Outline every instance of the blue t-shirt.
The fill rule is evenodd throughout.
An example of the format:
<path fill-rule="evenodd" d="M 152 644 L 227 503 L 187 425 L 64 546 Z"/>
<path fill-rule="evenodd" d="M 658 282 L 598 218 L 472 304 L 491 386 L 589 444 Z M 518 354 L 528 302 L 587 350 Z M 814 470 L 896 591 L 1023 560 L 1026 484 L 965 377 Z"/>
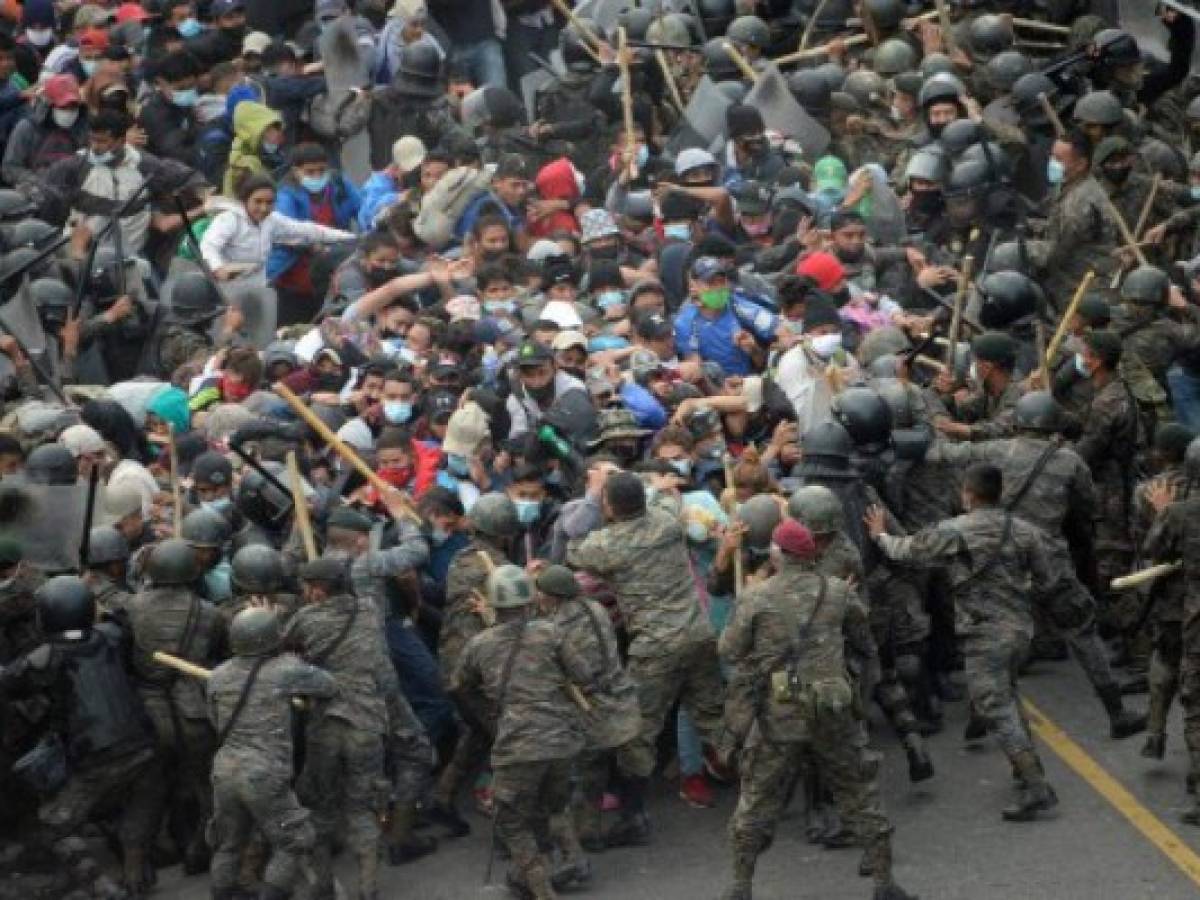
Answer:
<path fill-rule="evenodd" d="M 752 358 L 734 344 L 734 334 L 743 330 L 751 333 L 759 344 L 766 346 L 772 341 L 779 321 L 775 314 L 735 292 L 731 297 L 729 304 L 719 317 L 712 319 L 702 316 L 695 303 L 688 303 L 677 315 L 674 323 L 677 354 L 682 357 L 698 354 L 702 360 L 718 362 L 729 375 L 747 375 L 754 371 Z"/>

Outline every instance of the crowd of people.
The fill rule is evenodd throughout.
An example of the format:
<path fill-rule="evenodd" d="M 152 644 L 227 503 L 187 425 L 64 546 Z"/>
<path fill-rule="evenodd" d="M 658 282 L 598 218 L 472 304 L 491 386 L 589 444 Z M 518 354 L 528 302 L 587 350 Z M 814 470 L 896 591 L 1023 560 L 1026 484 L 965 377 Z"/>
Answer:
<path fill-rule="evenodd" d="M 966 742 L 995 740 L 1011 765 L 1014 793 L 1002 819 L 1027 823 L 1057 805 L 1017 697 L 1025 667 L 1079 664 L 1117 740 L 1145 732 L 1142 757 L 1163 759 L 1171 704 L 1181 700 L 1192 793 L 1200 768 L 1200 255 L 1200 79 L 1190 74 L 1197 21 L 1173 1 L 1128 22 L 1103 0 L 965 2 L 672 0 L 613 8 L 548 0 L 317 0 L 313 8 L 227 0 L 0 3 L 0 790 L 5 812 L 0 897 L 146 897 L 164 866 L 209 876 L 213 900 L 336 896 L 335 857 L 350 860 L 356 898 L 379 898 L 383 864 L 404 865 L 489 822 L 513 894 L 543 900 L 592 880 L 589 855 L 655 840 L 647 796 L 663 780 L 691 807 L 713 807 L 718 784 L 736 789 L 724 900 L 751 898 L 755 867 L 788 804 L 804 805 L 811 842 L 858 849 L 876 900 L 912 898 L 893 878 L 890 820 L 879 799 L 879 745 L 899 741 L 911 782 L 936 782 L 946 703 L 967 704 Z"/>

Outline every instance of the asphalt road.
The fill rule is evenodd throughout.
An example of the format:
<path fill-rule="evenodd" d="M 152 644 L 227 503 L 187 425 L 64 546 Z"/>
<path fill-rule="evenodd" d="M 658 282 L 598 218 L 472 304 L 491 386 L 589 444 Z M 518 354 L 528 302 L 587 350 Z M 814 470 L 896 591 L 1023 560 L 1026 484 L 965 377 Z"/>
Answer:
<path fill-rule="evenodd" d="M 1171 722 L 1167 758 L 1158 763 L 1140 757 L 1141 735 L 1118 743 L 1107 738 L 1107 720 L 1078 669 L 1071 663 L 1041 664 L 1021 682 L 1024 694 L 1099 767 L 1085 780 L 1042 740 L 1037 741 L 1049 778 L 1061 799 L 1058 808 L 1043 821 L 1019 825 L 1002 822 L 999 812 L 1010 796 L 1009 768 L 998 748 L 988 741 L 971 749 L 962 744 L 965 704 L 948 704 L 946 731 L 930 739 L 937 777 L 914 788 L 908 782 L 903 754 L 883 728 L 875 730 L 886 756 L 881 776 L 887 809 L 895 825 L 896 880 L 925 900 L 1010 900 L 1014 898 L 1054 898 L 1058 900 L 1183 900 L 1200 896 L 1200 886 L 1102 794 L 1105 772 L 1133 797 L 1119 801 L 1161 843 L 1176 843 L 1175 854 L 1200 879 L 1200 850 L 1200 830 L 1178 822 L 1189 800 L 1182 786 L 1187 767 L 1177 708 Z M 611 852 L 593 857 L 594 881 L 586 891 L 571 893 L 599 900 L 716 900 L 725 884 L 729 865 L 724 829 L 736 795 L 733 787 L 720 790 L 718 808 L 696 811 L 677 799 L 674 784 L 659 783 L 650 809 L 655 833 L 650 847 Z M 800 814 L 794 813 L 780 825 L 774 846 L 760 860 L 755 886 L 755 900 L 809 899 L 858 900 L 871 896 L 870 882 L 857 877 L 858 850 L 824 851 L 805 842 Z M 384 868 L 382 897 L 439 900 L 508 895 L 501 887 L 504 863 L 496 862 L 491 889 L 481 887 L 489 847 L 487 821 L 472 811 L 473 832 L 467 839 L 443 841 L 437 853 L 405 868 Z M 159 895 L 186 900 L 208 898 L 204 878 L 182 879 L 172 872 L 161 874 Z M 1145 695 L 1130 701 L 1144 707 Z"/>

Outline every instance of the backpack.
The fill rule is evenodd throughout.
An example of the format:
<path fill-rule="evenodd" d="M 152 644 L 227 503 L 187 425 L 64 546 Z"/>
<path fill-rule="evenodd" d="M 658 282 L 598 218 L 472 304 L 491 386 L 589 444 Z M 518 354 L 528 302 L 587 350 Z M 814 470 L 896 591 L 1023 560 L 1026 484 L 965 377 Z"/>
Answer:
<path fill-rule="evenodd" d="M 489 167 L 479 170 L 468 167 L 460 167 L 452 170 L 442 177 L 423 198 L 419 212 L 413 223 L 413 230 L 417 237 L 432 249 L 441 251 L 453 241 L 455 226 L 470 203 L 489 189 L 493 173 Z"/>

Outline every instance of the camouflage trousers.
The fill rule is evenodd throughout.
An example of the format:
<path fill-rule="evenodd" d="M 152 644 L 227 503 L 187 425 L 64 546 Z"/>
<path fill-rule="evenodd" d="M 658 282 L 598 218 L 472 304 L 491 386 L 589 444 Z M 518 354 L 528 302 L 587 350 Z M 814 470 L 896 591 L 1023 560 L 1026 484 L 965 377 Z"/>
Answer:
<path fill-rule="evenodd" d="M 513 867 L 529 888 L 547 881 L 550 868 L 538 845 L 551 840 L 560 847 L 566 857 L 574 859 L 582 856 L 570 809 L 570 775 L 572 759 L 525 762 L 494 766 L 493 791 L 495 807 L 494 825 L 496 837 L 510 852 Z"/>
<path fill-rule="evenodd" d="M 317 840 L 308 810 L 301 806 L 291 786 L 290 772 L 243 755 L 231 752 L 217 755 L 212 774 L 214 812 L 208 828 L 208 838 L 213 851 L 210 874 L 213 891 L 228 890 L 237 887 L 239 862 L 243 850 L 256 832 L 260 832 L 270 847 L 270 858 L 263 876 L 263 883 L 288 893 L 295 885 L 302 861 L 312 850 Z"/>
<path fill-rule="evenodd" d="M 316 833 L 323 843 L 338 829 L 343 827 L 346 847 L 357 854 L 374 852 L 378 846 L 381 830 L 379 817 L 387 803 L 388 785 L 384 772 L 384 749 L 381 735 L 357 727 L 343 720 L 326 716 L 310 724 L 308 728 L 304 768 L 297 785 L 297 793 L 302 801 L 312 812 Z"/>
<path fill-rule="evenodd" d="M 189 719 L 178 714 L 172 715 L 171 708 L 160 696 L 147 700 L 145 705 L 157 735 L 158 751 L 167 784 L 172 786 L 171 792 L 163 795 L 158 814 L 159 818 L 165 809 L 170 811 L 172 820 L 197 824 L 193 834 L 180 839 L 198 843 L 204 826 L 212 815 L 211 764 L 214 751 L 215 735 L 207 719 Z"/>
<path fill-rule="evenodd" d="M 724 695 L 715 639 L 711 637 L 682 647 L 678 652 L 649 657 L 630 657 L 628 672 L 638 688 L 641 728 L 637 737 L 617 750 L 617 763 L 622 773 L 636 777 L 649 777 L 653 772 L 656 759 L 656 743 L 671 709 L 678 699 L 687 710 L 702 742 L 715 747 L 721 738 Z"/>
<path fill-rule="evenodd" d="M 1062 575 L 1044 597 L 1035 598 L 1035 602 L 1045 613 L 1054 627 L 1060 631 L 1071 653 L 1096 691 L 1115 683 L 1106 647 L 1098 634 L 1095 599 L 1077 576 L 1069 559 L 1065 557 L 1057 561 Z"/>
<path fill-rule="evenodd" d="M 856 834 L 863 845 L 869 847 L 887 838 L 892 829 L 882 808 L 876 779 L 864 765 L 864 758 L 859 749 L 860 726 L 853 713 L 847 710 L 837 714 L 823 713 L 809 722 L 809 740 L 806 744 L 757 741 L 744 752 L 738 764 L 741 775 L 738 801 L 728 827 L 734 855 L 758 855 L 770 846 L 793 783 L 806 762 L 806 752 L 814 758 L 844 824 Z"/>
<path fill-rule="evenodd" d="M 157 828 L 157 816 L 163 794 L 163 780 L 159 760 L 152 749 L 143 749 L 116 755 L 98 754 L 72 769 L 66 784 L 39 808 L 39 820 L 55 832 L 64 834 L 86 822 L 95 810 L 109 806 L 121 806 L 118 834 L 123 848 L 148 849 Z"/>
<path fill-rule="evenodd" d="M 1148 674 L 1149 694 L 1147 729 L 1151 734 L 1164 734 L 1170 709 L 1180 685 L 1183 645 L 1182 624 L 1177 620 L 1158 619 L 1154 626 L 1154 645 Z"/>
<path fill-rule="evenodd" d="M 1017 633 L 996 633 L 983 636 L 967 636 L 962 642 L 967 690 L 974 711 L 987 722 L 1001 748 L 1011 762 L 1020 752 L 1033 751 L 1032 739 L 1020 709 L 1016 686 L 1018 668 L 1029 652 L 1029 638 Z"/>
<path fill-rule="evenodd" d="M 462 723 L 460 727 L 453 753 L 439 775 L 433 793 L 434 800 L 444 806 L 453 806 L 459 791 L 472 775 L 487 764 L 490 745 L 490 738 L 472 726 Z"/>
<path fill-rule="evenodd" d="M 1184 715 L 1184 734 L 1186 745 L 1191 753 L 1200 753 L 1200 616 L 1192 615 L 1184 620 L 1182 634 L 1182 649 L 1180 663 L 1180 699 Z"/>

